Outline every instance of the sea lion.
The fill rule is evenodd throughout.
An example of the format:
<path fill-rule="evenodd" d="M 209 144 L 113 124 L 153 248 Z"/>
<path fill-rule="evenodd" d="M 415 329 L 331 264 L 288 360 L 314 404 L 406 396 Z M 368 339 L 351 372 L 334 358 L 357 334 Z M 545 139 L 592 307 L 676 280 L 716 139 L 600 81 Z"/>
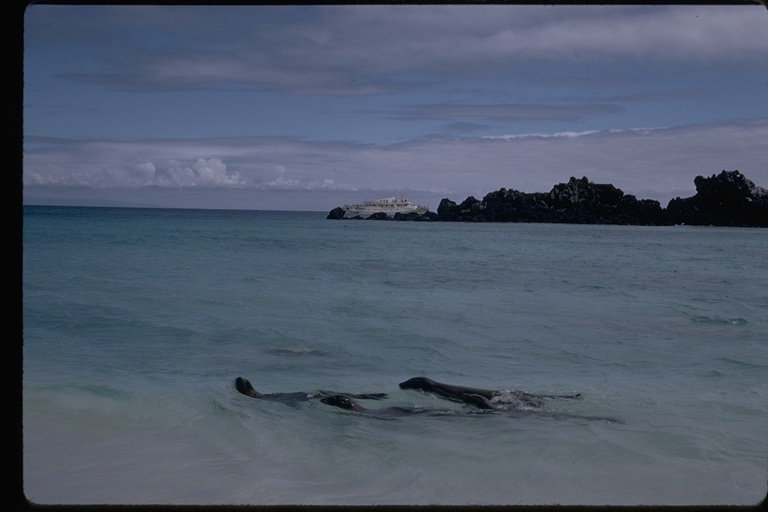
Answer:
<path fill-rule="evenodd" d="M 395 406 L 376 409 L 369 409 L 364 407 L 354 400 L 352 396 L 344 394 L 333 394 L 321 398 L 320 401 L 328 405 L 374 417 L 386 417 L 401 416 L 415 414 L 431 414 L 435 415 L 444 414 L 455 414 L 455 411 L 441 410 L 423 409 L 416 407 L 407 407 Z"/>
<path fill-rule="evenodd" d="M 453 400 L 459 401 L 463 401 L 463 394 L 478 395 L 490 400 L 494 397 L 495 391 L 485 389 L 454 385 L 447 384 L 438 382 L 426 377 L 414 377 L 398 384 L 401 389 L 415 389 L 436 394 L 436 395 Z"/>
<path fill-rule="evenodd" d="M 491 401 L 503 402 L 518 401 L 527 406 L 540 407 L 546 398 L 579 399 L 582 394 L 564 395 L 544 395 L 532 394 L 520 391 L 500 391 L 447 384 L 438 382 L 432 379 L 423 376 L 409 379 L 399 384 L 400 389 L 416 389 L 442 397 L 450 400 L 470 403 L 484 409 L 496 407 Z"/>
<path fill-rule="evenodd" d="M 371 409 L 365 408 L 348 395 L 338 394 L 323 397 L 319 400 L 325 404 L 360 413 L 367 416 L 390 419 L 392 417 L 416 414 L 433 415 L 444 415 L 474 417 L 481 415 L 491 414 L 495 415 L 500 414 L 510 417 L 536 416 L 557 419 L 580 419 L 592 421 L 602 421 L 612 423 L 623 423 L 623 421 L 612 418 L 604 417 L 588 416 L 546 411 L 518 410 L 506 410 L 498 409 L 484 396 L 477 394 L 464 394 L 464 401 L 485 410 L 481 412 L 471 412 L 455 410 L 438 410 L 407 407 L 390 407 L 378 409 Z"/>
<path fill-rule="evenodd" d="M 258 399 L 280 402 L 288 405 L 295 406 L 301 403 L 314 399 L 332 395 L 345 395 L 359 399 L 378 400 L 386 399 L 389 395 L 382 393 L 346 394 L 337 392 L 320 390 L 311 393 L 305 392 L 275 393 L 259 393 L 246 378 L 237 377 L 234 384 L 237 391 L 247 396 Z"/>
<path fill-rule="evenodd" d="M 262 396 L 262 394 L 255 390 L 251 384 L 248 380 L 238 376 L 235 380 L 235 386 L 238 391 L 243 394 L 253 397 L 258 398 Z"/>
<path fill-rule="evenodd" d="M 481 409 L 496 409 L 496 407 L 489 399 L 482 395 L 478 394 L 472 394 L 466 393 L 462 395 L 463 401 L 469 404 L 474 405 Z"/>
<path fill-rule="evenodd" d="M 360 411 L 367 410 L 355 401 L 350 397 L 346 395 L 338 394 L 322 397 L 320 401 L 326 404 L 348 410 Z"/>

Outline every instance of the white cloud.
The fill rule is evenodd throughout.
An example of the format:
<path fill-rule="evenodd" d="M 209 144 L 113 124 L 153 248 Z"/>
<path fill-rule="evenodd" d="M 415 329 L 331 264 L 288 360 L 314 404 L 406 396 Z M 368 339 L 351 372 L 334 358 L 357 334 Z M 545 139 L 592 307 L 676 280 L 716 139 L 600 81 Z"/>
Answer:
<path fill-rule="evenodd" d="M 328 94 L 378 94 L 429 81 L 465 73 L 488 74 L 505 73 L 523 63 L 560 61 L 596 65 L 633 60 L 688 63 L 709 60 L 728 62 L 734 55 L 762 64 L 768 56 L 768 33 L 765 29 L 765 8 L 756 4 L 752 6 L 534 6 L 506 5 L 475 6 L 322 6 L 309 9 L 303 7 L 239 6 L 198 8 L 189 6 L 121 7 L 34 7 L 27 19 L 29 37 L 49 40 L 58 36 L 67 42 L 83 37 L 81 44 L 115 45 L 112 52 L 100 58 L 109 65 L 100 73 L 70 74 L 70 78 L 121 88 L 198 88 L 231 83 L 261 89 Z M 101 20 L 102 28 L 88 27 L 79 36 L 77 17 L 68 17 L 65 29 L 47 30 L 64 12 L 89 14 L 89 25 L 98 25 L 93 16 Z M 136 38 L 137 25 L 143 30 L 161 30 L 164 37 Z M 137 47 L 121 51 L 121 40 L 132 40 Z M 196 31 L 191 42 L 185 30 Z"/>
<path fill-rule="evenodd" d="M 286 138 L 245 138 L 205 140 L 119 141 L 28 140 L 23 176 L 25 186 L 80 186 L 106 188 L 157 186 L 168 188 L 198 188 L 313 191 L 388 190 L 411 190 L 440 194 L 460 201 L 468 195 L 481 195 L 505 186 L 527 192 L 548 191 L 556 183 L 584 175 L 596 182 L 609 183 L 639 197 L 667 201 L 677 195 L 694 195 L 694 176 L 738 169 L 759 186 L 768 187 L 768 157 L 764 141 L 768 139 L 768 118 L 732 122 L 645 129 L 523 134 L 499 138 L 427 138 L 391 145 L 328 143 Z M 200 154 L 219 154 L 221 158 L 203 159 Z M 153 162 L 171 162 L 163 167 Z"/>
<path fill-rule="evenodd" d="M 62 6 L 34 4 L 25 17 L 25 145 L 23 181 L 26 188 L 47 187 L 53 196 L 64 187 L 108 191 L 121 190 L 195 196 L 199 193 L 288 196 L 294 193 L 343 196 L 345 191 L 408 189 L 460 199 L 503 187 L 542 192 L 573 175 L 615 184 L 629 193 L 663 200 L 693 192 L 693 177 L 736 167 L 759 185 L 768 185 L 764 140 L 768 140 L 768 119 L 728 121 L 755 112 L 749 101 L 765 94 L 759 73 L 768 58 L 765 9 L 761 6 L 299 6 L 204 7 L 176 6 Z M 530 132 L 488 137 L 425 137 L 436 130 L 454 134 Z M 331 142 L 343 138 L 360 141 L 405 140 L 396 144 Z M 256 137 L 252 134 L 288 134 L 296 137 Z M 210 133 L 246 136 L 211 138 Z M 323 95 L 350 95 L 345 98 L 319 98 Z M 59 133 L 62 139 L 34 136 Z M 362 97 L 396 91 L 399 95 Z M 96 89 L 71 80 L 104 86 Z M 662 125 L 668 128 L 630 128 Z"/>
<path fill-rule="evenodd" d="M 173 159 L 167 159 L 168 164 L 160 169 L 153 161 L 141 161 L 140 154 L 158 154 L 151 147 L 136 141 L 71 141 L 46 139 L 42 150 L 26 149 L 23 181 L 24 185 L 69 186 L 81 186 L 97 188 L 126 188 L 156 186 L 172 188 L 181 187 L 222 187 L 243 186 L 248 183 L 236 172 L 228 172 L 226 166 L 220 159 L 214 158 L 209 159 L 199 158 L 190 166 Z M 192 153 L 193 149 L 186 147 L 185 152 Z"/>
<path fill-rule="evenodd" d="M 151 183 L 155 176 L 155 168 L 154 163 L 149 162 L 138 164 L 135 168 L 136 172 L 140 175 L 144 176 L 147 182 Z"/>
<path fill-rule="evenodd" d="M 185 166 L 176 161 L 171 161 L 164 173 L 160 173 L 153 184 L 164 187 L 204 187 L 237 186 L 245 185 L 246 181 L 236 172 L 228 174 L 225 164 L 219 159 L 213 158 L 209 160 L 200 158 L 191 166 Z"/>
<path fill-rule="evenodd" d="M 618 133 L 627 132 L 646 133 L 652 130 L 663 129 L 660 127 L 658 128 L 639 128 L 627 130 L 617 129 L 612 129 L 603 131 L 599 130 L 587 130 L 579 132 L 570 131 L 546 133 L 544 132 L 491 136 L 485 136 L 482 138 L 491 139 L 502 139 L 507 140 L 533 138 L 573 138 L 586 136 L 601 133 Z"/>
<path fill-rule="evenodd" d="M 282 176 L 274 179 L 261 182 L 255 184 L 254 188 L 261 190 L 293 190 L 316 191 L 320 190 L 335 191 L 345 191 L 356 190 L 356 187 L 348 185 L 339 185 L 333 179 L 327 178 L 312 181 L 289 178 Z"/>

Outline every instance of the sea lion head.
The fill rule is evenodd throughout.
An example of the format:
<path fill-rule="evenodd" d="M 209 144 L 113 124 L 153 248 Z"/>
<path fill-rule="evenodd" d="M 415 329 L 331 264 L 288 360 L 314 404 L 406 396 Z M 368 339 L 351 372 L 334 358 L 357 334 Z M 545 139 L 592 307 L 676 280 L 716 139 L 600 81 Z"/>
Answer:
<path fill-rule="evenodd" d="M 241 377 L 237 377 L 235 381 L 235 387 L 239 392 L 248 396 L 254 397 L 258 397 L 261 395 L 256 391 L 248 380 Z"/>
<path fill-rule="evenodd" d="M 424 377 L 414 377 L 403 382 L 398 385 L 402 389 L 414 389 L 426 391 L 431 390 L 433 386 L 434 381 L 428 378 Z"/>
<path fill-rule="evenodd" d="M 345 395 L 338 394 L 334 395 L 330 395 L 322 398 L 320 401 L 326 404 L 338 407 L 349 410 L 358 410 L 362 407 L 354 401 L 351 397 Z"/>

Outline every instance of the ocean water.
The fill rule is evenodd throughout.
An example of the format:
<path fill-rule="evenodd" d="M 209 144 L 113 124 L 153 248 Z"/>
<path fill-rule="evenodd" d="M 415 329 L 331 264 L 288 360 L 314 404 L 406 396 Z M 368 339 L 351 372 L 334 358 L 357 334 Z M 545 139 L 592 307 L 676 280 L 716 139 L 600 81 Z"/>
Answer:
<path fill-rule="evenodd" d="M 755 504 L 766 496 L 768 468 L 768 230 L 737 228 L 428 223 L 325 220 L 326 213 L 41 207 L 26 206 L 23 212 L 23 473 L 26 499 L 40 504 L 594 504 L 626 505 Z M 482 414 L 468 406 L 398 387 L 398 383 L 419 374 L 453 384 L 545 394 L 582 393 L 581 400 L 549 400 L 540 407 Z M 404 406 L 445 412 L 388 418 L 352 413 L 312 400 L 295 407 L 246 397 L 233 389 L 236 376 L 244 376 L 262 393 L 326 390 L 389 393 L 384 401 L 360 401 L 370 408 Z M 584 417 L 616 418 L 617 423 Z"/>

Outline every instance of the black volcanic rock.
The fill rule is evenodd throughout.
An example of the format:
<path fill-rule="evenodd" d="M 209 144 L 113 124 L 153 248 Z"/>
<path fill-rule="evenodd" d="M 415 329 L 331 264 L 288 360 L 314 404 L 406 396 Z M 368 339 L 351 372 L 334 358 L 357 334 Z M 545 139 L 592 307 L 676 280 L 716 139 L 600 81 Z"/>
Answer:
<path fill-rule="evenodd" d="M 427 212 L 420 214 L 416 212 L 402 213 L 399 212 L 394 214 L 393 220 L 404 221 L 435 221 L 440 220 L 439 215 L 433 212 Z"/>
<path fill-rule="evenodd" d="M 571 207 L 580 204 L 595 206 L 603 205 L 608 206 L 614 206 L 618 205 L 624 195 L 622 190 L 618 189 L 610 184 L 597 184 L 589 182 L 588 178 L 584 177 L 578 179 L 571 177 L 568 183 L 555 185 L 549 194 L 549 204 L 556 209 L 561 209 Z"/>
<path fill-rule="evenodd" d="M 663 211 L 657 201 L 648 200 L 638 201 L 633 195 L 624 195 L 623 191 L 609 184 L 594 184 L 585 177 L 579 179 L 571 178 L 569 182 L 555 185 L 549 193 L 525 193 L 504 188 L 486 195 L 481 201 L 471 196 L 459 205 L 447 199 L 442 200 L 438 209 L 438 214 L 443 221 L 488 222 L 522 222 L 653 225 L 664 223 Z"/>
<path fill-rule="evenodd" d="M 559 222 L 572 223 L 607 224 L 638 225 L 649 225 L 666 224 L 664 213 L 658 201 L 648 200 L 638 201 L 634 195 L 625 195 L 623 191 L 610 184 L 598 184 L 590 182 L 586 177 L 578 179 L 572 177 L 568 183 L 555 185 L 546 200 L 549 206 L 558 212 Z"/>
<path fill-rule="evenodd" d="M 482 214 L 483 204 L 472 196 L 470 196 L 458 205 L 454 202 L 446 198 L 442 199 L 438 207 L 438 213 L 440 220 L 447 221 L 484 221 L 485 219 Z"/>
<path fill-rule="evenodd" d="M 341 207 L 337 207 L 330 211 L 326 219 L 331 219 L 335 220 L 339 219 L 343 219 L 345 214 L 345 210 Z"/>
<path fill-rule="evenodd" d="M 622 197 L 620 204 L 621 215 L 626 217 L 627 222 L 618 222 L 622 224 L 666 225 L 669 224 L 665 211 L 661 206 L 659 201 L 648 199 L 639 200 L 633 195 L 629 194 Z M 629 222 L 629 219 L 633 219 L 638 222 Z"/>
<path fill-rule="evenodd" d="M 437 213 L 441 220 L 455 220 L 453 218 L 457 204 L 453 201 L 447 198 L 443 198 L 437 208 Z"/>
<path fill-rule="evenodd" d="M 338 207 L 330 211 L 326 218 L 334 220 L 342 219 L 349 220 L 390 220 L 413 221 L 436 221 L 440 220 L 439 215 L 433 212 L 428 211 L 422 214 L 418 214 L 417 212 L 401 213 L 395 213 L 394 216 L 388 216 L 388 214 L 384 212 L 377 212 L 365 217 L 360 215 L 356 215 L 351 217 L 345 217 L 345 209 Z"/>
<path fill-rule="evenodd" d="M 376 212 L 367 217 L 366 216 L 366 220 L 388 220 L 391 218 L 384 212 Z"/>
<path fill-rule="evenodd" d="M 471 195 L 459 204 L 447 198 L 442 199 L 435 214 L 431 212 L 420 215 L 413 213 L 395 215 L 394 220 L 466 222 L 522 222 L 638 225 L 666 225 L 679 224 L 756 227 L 768 227 L 768 191 L 756 186 L 737 171 L 722 171 L 719 175 L 708 178 L 697 176 L 694 181 L 698 193 L 694 197 L 673 199 L 665 210 L 656 200 L 639 200 L 633 195 L 625 193 L 611 184 L 596 184 L 583 177 L 579 179 L 572 177 L 568 182 L 555 185 L 549 193 L 527 193 L 505 188 L 489 193 L 480 201 Z M 383 214 L 374 214 L 369 219 L 392 219 Z M 328 218 L 344 218 L 332 217 L 338 208 L 331 211 Z"/>
<path fill-rule="evenodd" d="M 697 176 L 694 181 L 697 192 L 695 196 L 682 199 L 678 197 L 670 201 L 667 207 L 667 217 L 676 224 L 755 227 L 768 227 L 768 191 L 757 186 L 738 171 L 723 171 L 719 174 L 709 177 Z"/>

